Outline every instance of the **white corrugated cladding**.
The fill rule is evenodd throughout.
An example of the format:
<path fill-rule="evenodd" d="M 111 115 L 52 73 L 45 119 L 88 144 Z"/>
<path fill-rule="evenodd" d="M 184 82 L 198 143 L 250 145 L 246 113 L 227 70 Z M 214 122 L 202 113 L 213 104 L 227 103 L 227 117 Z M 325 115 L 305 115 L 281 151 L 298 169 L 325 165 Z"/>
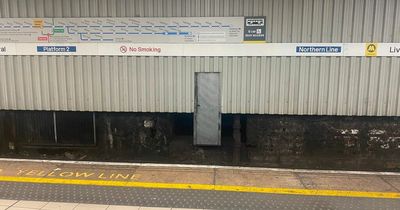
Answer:
<path fill-rule="evenodd" d="M 283 114 L 400 116 L 400 58 L 396 57 L 365 58 L 353 57 L 131 57 L 106 56 L 0 56 L 0 109 L 37 110 L 121 111 L 144 112 L 193 112 L 193 82 L 194 72 L 207 71 L 222 71 L 222 113 L 238 113 Z M 267 16 L 267 42 L 400 42 L 400 1 L 396 0 L 0 0 L 0 17 L 152 17 L 219 16 Z"/>

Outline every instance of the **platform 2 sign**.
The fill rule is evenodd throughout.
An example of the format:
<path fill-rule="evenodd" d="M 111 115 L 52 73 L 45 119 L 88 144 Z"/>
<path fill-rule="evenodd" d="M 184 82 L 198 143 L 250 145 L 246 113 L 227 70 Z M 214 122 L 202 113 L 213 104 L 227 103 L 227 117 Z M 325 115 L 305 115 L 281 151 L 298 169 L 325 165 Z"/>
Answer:
<path fill-rule="evenodd" d="M 69 52 L 76 52 L 76 46 L 37 46 L 37 52 L 58 52 L 62 53 Z"/>

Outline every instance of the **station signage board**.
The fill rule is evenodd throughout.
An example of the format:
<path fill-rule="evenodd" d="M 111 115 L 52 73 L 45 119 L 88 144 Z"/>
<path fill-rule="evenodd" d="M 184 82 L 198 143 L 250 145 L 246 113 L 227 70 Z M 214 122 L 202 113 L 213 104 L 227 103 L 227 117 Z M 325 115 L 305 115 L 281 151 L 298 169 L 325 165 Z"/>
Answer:
<path fill-rule="evenodd" d="M 0 55 L 104 55 L 127 56 L 222 56 L 273 56 L 278 57 L 282 56 L 305 57 L 325 57 L 334 56 L 361 57 L 366 56 L 365 52 L 367 43 L 277 43 L 255 44 L 169 44 L 147 43 L 53 43 L 0 43 Z M 376 51 L 376 56 L 380 57 L 384 56 L 387 57 L 400 56 L 400 43 L 375 43 L 378 47 Z"/>
<path fill-rule="evenodd" d="M 16 51 L 15 44 L 11 43 L 0 43 L 0 55 L 5 55 L 16 54 Z"/>
<path fill-rule="evenodd" d="M 258 17 L 245 17 L 244 20 L 244 38 L 243 38 L 245 42 L 250 42 L 254 41 L 265 42 L 266 38 L 266 18 L 265 16 L 262 16 Z"/>
<path fill-rule="evenodd" d="M 389 55 L 395 56 L 399 56 L 400 54 L 400 45 L 398 44 L 393 44 L 385 43 L 382 47 L 382 49 L 386 49 L 387 52 L 385 52 Z"/>
<path fill-rule="evenodd" d="M 365 48 L 365 56 L 386 56 L 391 57 L 396 56 L 400 56 L 400 43 L 366 43 Z"/>
<path fill-rule="evenodd" d="M 296 52 L 299 53 L 341 53 L 342 51 L 342 47 L 340 46 L 297 46 L 296 48 Z"/>
<path fill-rule="evenodd" d="M 37 52 L 50 52 L 57 53 L 72 52 L 76 52 L 76 46 L 37 46 Z"/>
<path fill-rule="evenodd" d="M 170 17 L 148 18 L 143 17 L 137 18 L 130 18 L 0 18 L 0 42 L 5 43 L 164 43 L 187 44 L 228 43 L 241 43 L 244 41 L 265 41 L 266 22 L 264 17 Z"/>
<path fill-rule="evenodd" d="M 365 56 L 377 56 L 378 47 L 377 43 L 366 43 L 365 54 Z"/>

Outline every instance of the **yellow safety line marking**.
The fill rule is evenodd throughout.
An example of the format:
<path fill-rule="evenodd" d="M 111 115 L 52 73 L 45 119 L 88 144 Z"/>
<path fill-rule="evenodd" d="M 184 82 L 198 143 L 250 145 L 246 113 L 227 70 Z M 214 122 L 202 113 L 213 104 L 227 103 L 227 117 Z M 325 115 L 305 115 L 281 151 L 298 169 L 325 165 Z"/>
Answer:
<path fill-rule="evenodd" d="M 376 192 L 354 191 L 331 190 L 303 189 L 277 188 L 250 187 L 244 186 L 213 185 L 203 184 L 190 184 L 168 183 L 137 182 L 121 181 L 95 180 L 66 179 L 52 178 L 39 178 L 27 177 L 5 176 L 0 176 L 0 181 L 33 183 L 50 184 L 60 184 L 83 185 L 105 186 L 124 187 L 156 188 L 169 189 L 181 189 L 204 190 L 226 191 L 235 192 L 267 193 L 272 194 L 304 195 L 317 196 L 329 196 L 352 197 L 379 198 L 383 198 L 400 199 L 400 193 L 392 192 Z"/>

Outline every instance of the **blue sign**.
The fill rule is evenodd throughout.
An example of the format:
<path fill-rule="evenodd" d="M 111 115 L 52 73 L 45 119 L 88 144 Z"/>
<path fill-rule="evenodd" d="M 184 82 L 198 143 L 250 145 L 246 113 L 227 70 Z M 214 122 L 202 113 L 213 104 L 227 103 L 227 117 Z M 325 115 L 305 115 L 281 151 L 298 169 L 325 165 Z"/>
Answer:
<path fill-rule="evenodd" d="M 342 47 L 340 46 L 297 46 L 296 48 L 296 52 L 299 53 L 341 53 L 342 51 Z"/>
<path fill-rule="evenodd" d="M 75 46 L 37 46 L 37 52 L 57 52 L 61 53 L 68 52 L 76 52 L 77 47 Z"/>

